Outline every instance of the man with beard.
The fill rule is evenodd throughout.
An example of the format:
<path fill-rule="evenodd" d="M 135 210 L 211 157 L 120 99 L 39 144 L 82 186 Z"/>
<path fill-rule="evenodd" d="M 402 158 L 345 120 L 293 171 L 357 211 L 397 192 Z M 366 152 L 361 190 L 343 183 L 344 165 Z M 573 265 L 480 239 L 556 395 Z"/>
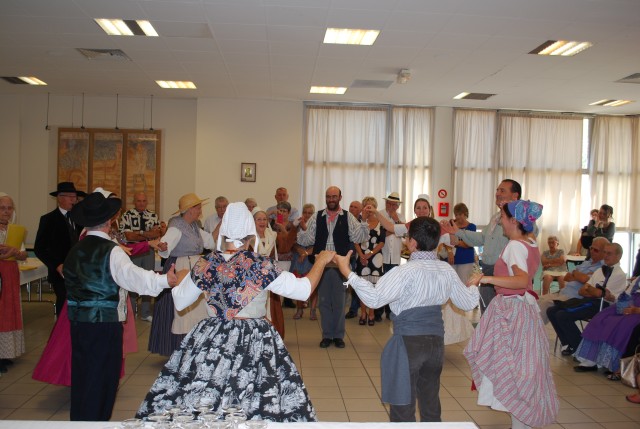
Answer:
<path fill-rule="evenodd" d="M 323 250 L 335 251 L 342 256 L 346 255 L 351 248 L 352 243 L 360 243 L 368 239 L 369 229 L 367 222 L 360 222 L 349 212 L 344 210 L 339 206 L 342 198 L 341 190 L 337 187 L 332 186 L 327 189 L 325 194 L 326 208 L 309 219 L 308 223 L 303 221 L 300 223 L 301 229 L 298 234 L 298 244 L 305 247 L 313 245 L 313 255 L 317 255 Z M 318 307 L 322 315 L 321 322 L 323 339 L 320 343 L 320 348 L 328 348 L 332 342 L 339 348 L 344 348 L 345 320 L 344 314 L 345 300 L 345 289 L 343 285 L 343 279 L 337 267 L 328 265 L 323 274 L 318 289 L 319 303 Z"/>

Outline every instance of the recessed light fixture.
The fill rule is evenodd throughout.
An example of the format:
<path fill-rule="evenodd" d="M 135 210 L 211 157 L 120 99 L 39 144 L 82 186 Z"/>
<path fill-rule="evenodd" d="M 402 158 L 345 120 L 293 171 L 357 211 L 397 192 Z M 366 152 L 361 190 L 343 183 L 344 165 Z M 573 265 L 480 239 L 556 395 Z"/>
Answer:
<path fill-rule="evenodd" d="M 310 90 L 310 93 L 322 94 L 336 94 L 341 95 L 345 93 L 347 89 L 346 87 L 328 87 L 312 86 Z"/>
<path fill-rule="evenodd" d="M 149 21 L 145 20 L 133 20 L 111 19 L 107 19 L 102 18 L 94 20 L 108 35 L 127 36 L 134 36 L 132 35 L 145 36 L 158 37 L 158 34 Z"/>
<path fill-rule="evenodd" d="M 20 84 L 39 85 L 39 86 L 48 85 L 45 82 L 35 77 L 1 77 L 5 80 L 13 84 Z"/>
<path fill-rule="evenodd" d="M 167 89 L 197 89 L 194 83 L 190 81 L 167 81 L 157 80 L 156 83 L 161 87 Z"/>
<path fill-rule="evenodd" d="M 543 55 L 548 56 L 573 56 L 591 47 L 592 43 L 588 42 L 553 40 L 549 40 L 530 52 L 529 54 Z"/>
<path fill-rule="evenodd" d="M 452 98 L 458 100 L 462 99 L 473 100 L 485 100 L 497 94 L 481 93 L 473 93 L 463 92 Z"/>
<path fill-rule="evenodd" d="M 323 43 L 328 44 L 338 44 L 361 45 L 366 45 L 368 46 L 373 45 L 380 32 L 379 30 L 353 29 L 327 28 Z"/>
<path fill-rule="evenodd" d="M 634 102 L 630 100 L 612 99 L 604 99 L 593 103 L 588 104 L 591 106 L 595 106 L 616 107 L 621 106 L 632 102 Z"/>

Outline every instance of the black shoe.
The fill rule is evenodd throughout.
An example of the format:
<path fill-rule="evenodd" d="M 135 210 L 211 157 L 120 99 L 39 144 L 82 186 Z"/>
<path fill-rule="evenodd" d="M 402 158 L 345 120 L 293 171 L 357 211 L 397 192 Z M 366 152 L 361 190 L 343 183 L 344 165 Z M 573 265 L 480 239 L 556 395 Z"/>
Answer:
<path fill-rule="evenodd" d="M 356 317 L 356 313 L 350 310 L 350 311 L 347 312 L 345 316 L 345 319 L 350 319 Z"/>
<path fill-rule="evenodd" d="M 14 362 L 12 360 L 8 359 L 0 359 L 0 364 L 4 365 L 5 366 L 10 366 L 14 364 Z"/>
<path fill-rule="evenodd" d="M 7 371 L 7 370 L 6 366 L 0 363 L 0 373 L 6 373 Z"/>
<path fill-rule="evenodd" d="M 579 372 L 590 372 L 597 371 L 597 365 L 592 365 L 594 366 L 578 366 L 574 367 L 574 371 Z"/>
<path fill-rule="evenodd" d="M 568 347 L 560 352 L 564 356 L 569 356 L 574 354 L 575 352 L 574 348 Z"/>
<path fill-rule="evenodd" d="M 332 341 L 331 339 L 327 338 L 323 338 L 319 345 L 320 348 L 327 348 L 331 345 Z"/>
<path fill-rule="evenodd" d="M 382 322 L 382 317 L 379 315 L 375 315 L 374 317 L 374 321 L 377 322 Z"/>
<path fill-rule="evenodd" d="M 333 341 L 336 347 L 339 348 L 345 348 L 345 342 L 340 338 L 334 338 Z"/>
<path fill-rule="evenodd" d="M 285 298 L 283 301 L 283 306 L 286 308 L 296 308 L 296 306 L 292 299 L 288 298 Z"/>

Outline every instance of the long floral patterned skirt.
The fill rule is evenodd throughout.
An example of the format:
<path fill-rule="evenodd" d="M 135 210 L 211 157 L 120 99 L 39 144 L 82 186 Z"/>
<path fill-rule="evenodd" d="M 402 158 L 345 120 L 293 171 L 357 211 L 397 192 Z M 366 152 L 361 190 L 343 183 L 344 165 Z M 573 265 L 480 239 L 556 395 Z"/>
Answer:
<path fill-rule="evenodd" d="M 316 415 L 298 371 L 281 338 L 265 319 L 244 319 L 227 321 L 211 317 L 198 323 L 184 339 L 179 349 L 174 352 L 154 383 L 138 411 L 136 417 L 143 418 L 149 414 L 174 407 L 195 408 L 201 403 L 201 398 L 206 398 L 208 403 L 212 403 L 214 410 L 236 403 L 242 407 L 250 419 L 258 416 L 262 419 L 279 422 L 306 421 L 316 421 Z"/>

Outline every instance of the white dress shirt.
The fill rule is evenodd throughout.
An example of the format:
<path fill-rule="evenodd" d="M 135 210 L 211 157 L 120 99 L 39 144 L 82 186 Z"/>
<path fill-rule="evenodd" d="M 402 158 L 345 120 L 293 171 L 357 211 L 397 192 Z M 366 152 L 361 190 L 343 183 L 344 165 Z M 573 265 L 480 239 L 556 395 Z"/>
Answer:
<path fill-rule="evenodd" d="M 450 299 L 460 310 L 469 311 L 478 306 L 479 298 L 479 292 L 476 286 L 468 287 L 462 283 L 456 272 L 448 263 L 434 259 L 435 252 L 424 252 L 433 254 L 431 259 L 411 259 L 405 264 L 394 268 L 380 278 L 375 286 L 370 282 L 358 276 L 354 273 L 350 273 L 346 283 L 352 286 L 361 300 L 367 307 L 376 308 L 389 304 L 392 311 L 397 315 L 406 310 L 416 307 L 439 305 L 446 303 Z"/>

